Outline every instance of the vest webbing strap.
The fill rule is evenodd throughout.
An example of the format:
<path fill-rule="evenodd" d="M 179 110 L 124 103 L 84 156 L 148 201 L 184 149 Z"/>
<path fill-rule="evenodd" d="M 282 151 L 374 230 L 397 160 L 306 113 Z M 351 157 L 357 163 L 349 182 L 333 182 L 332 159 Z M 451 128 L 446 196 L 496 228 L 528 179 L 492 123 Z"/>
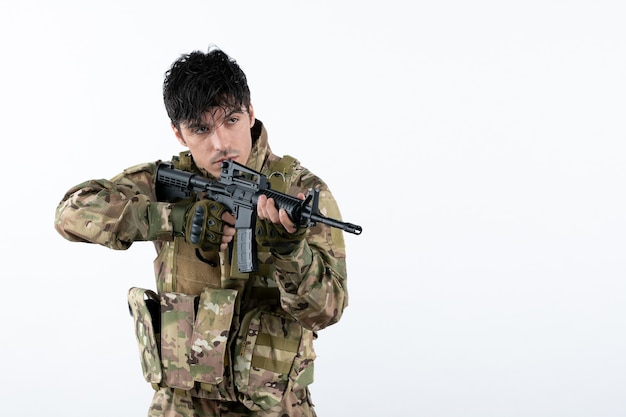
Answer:
<path fill-rule="evenodd" d="M 257 356 L 252 357 L 251 365 L 256 368 L 266 369 L 267 370 L 283 374 L 288 374 L 291 369 L 292 363 L 290 362 L 284 362 L 274 359 L 261 357 Z"/>
<path fill-rule="evenodd" d="M 277 349 L 294 353 L 297 353 L 300 341 L 287 339 L 275 336 L 265 333 L 260 333 L 257 335 L 256 344 L 263 346 L 268 346 L 274 349 Z"/>

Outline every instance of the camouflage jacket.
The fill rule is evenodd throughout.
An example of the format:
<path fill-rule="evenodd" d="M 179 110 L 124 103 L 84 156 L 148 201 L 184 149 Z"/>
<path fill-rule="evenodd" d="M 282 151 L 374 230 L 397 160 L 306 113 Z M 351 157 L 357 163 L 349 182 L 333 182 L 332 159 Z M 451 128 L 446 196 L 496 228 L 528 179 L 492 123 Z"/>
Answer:
<path fill-rule="evenodd" d="M 55 228 L 63 237 L 71 241 L 95 243 L 117 250 L 127 250 L 135 241 L 153 241 L 158 255 L 154 262 L 157 292 L 161 294 L 176 293 L 198 296 L 207 288 L 235 290 L 237 295 L 229 338 L 235 339 L 237 331 L 248 312 L 265 305 L 293 319 L 310 341 L 307 363 L 313 361 L 312 341 L 317 331 L 338 321 L 347 303 L 345 250 L 342 231 L 320 224 L 310 227 L 298 248 L 288 255 L 276 255 L 259 247 L 259 271 L 244 275 L 233 272 L 227 252 L 210 252 L 198 254 L 183 238 L 174 236 L 170 219 L 171 203 L 156 201 L 154 185 L 157 162 L 135 165 L 110 180 L 91 180 L 70 188 L 56 209 Z M 292 158 L 282 158 L 272 153 L 267 140 L 267 133 L 258 119 L 253 130 L 254 145 L 247 166 L 266 175 L 270 181 L 273 189 L 292 195 L 315 188 L 320 189 L 319 209 L 323 215 L 341 219 L 338 207 L 326 184 Z M 229 381 L 224 381 L 220 390 L 221 399 L 232 396 L 232 390 L 228 388 Z M 185 169 L 198 170 L 188 154 L 190 163 Z"/>

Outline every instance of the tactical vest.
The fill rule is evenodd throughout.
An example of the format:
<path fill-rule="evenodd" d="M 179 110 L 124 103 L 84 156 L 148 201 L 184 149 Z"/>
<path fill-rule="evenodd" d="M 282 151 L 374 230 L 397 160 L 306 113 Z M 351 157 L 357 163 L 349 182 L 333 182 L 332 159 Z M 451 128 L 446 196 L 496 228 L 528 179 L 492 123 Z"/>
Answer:
<path fill-rule="evenodd" d="M 270 251 L 260 245 L 258 255 L 259 267 L 256 272 L 241 274 L 227 252 L 203 252 L 188 244 L 181 238 L 176 238 L 171 242 L 164 242 L 155 266 L 172 265 L 172 272 L 156 271 L 158 292 L 134 287 L 129 290 L 128 299 L 134 322 L 144 378 L 156 389 L 166 387 L 189 392 L 194 396 L 218 400 L 239 401 L 252 410 L 266 410 L 279 403 L 286 391 L 305 388 L 313 379 L 313 332 L 304 328 L 280 308 L 280 292 L 273 278 L 274 268 Z M 268 172 L 264 172 L 273 190 L 286 193 L 295 179 L 297 159 L 286 156 L 270 163 Z M 199 173 L 192 160 L 189 152 L 183 152 L 172 161 L 176 168 Z M 158 259 L 163 256 L 172 258 L 168 264 Z"/>

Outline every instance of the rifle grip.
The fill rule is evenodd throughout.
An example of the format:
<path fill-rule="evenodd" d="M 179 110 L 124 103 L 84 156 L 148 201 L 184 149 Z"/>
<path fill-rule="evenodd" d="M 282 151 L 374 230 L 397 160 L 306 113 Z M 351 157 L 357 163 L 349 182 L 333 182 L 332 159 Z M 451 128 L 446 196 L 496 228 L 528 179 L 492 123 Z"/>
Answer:
<path fill-rule="evenodd" d="M 258 261 L 256 255 L 256 241 L 252 227 L 244 229 L 237 229 L 237 261 L 238 271 L 241 273 L 246 273 L 256 271 L 258 267 Z"/>

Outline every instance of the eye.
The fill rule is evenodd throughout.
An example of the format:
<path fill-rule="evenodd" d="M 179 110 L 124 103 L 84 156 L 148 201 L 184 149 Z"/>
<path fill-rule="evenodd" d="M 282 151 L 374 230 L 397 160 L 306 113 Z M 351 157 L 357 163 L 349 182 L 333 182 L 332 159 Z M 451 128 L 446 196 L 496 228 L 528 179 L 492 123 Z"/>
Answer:
<path fill-rule="evenodd" d="M 227 122 L 229 125 L 233 125 L 237 123 L 239 121 L 239 117 L 235 116 L 232 116 L 228 118 Z"/>
<path fill-rule="evenodd" d="M 211 133 L 211 129 L 209 126 L 205 125 L 199 125 L 189 129 L 196 135 L 202 135 L 209 134 Z"/>

